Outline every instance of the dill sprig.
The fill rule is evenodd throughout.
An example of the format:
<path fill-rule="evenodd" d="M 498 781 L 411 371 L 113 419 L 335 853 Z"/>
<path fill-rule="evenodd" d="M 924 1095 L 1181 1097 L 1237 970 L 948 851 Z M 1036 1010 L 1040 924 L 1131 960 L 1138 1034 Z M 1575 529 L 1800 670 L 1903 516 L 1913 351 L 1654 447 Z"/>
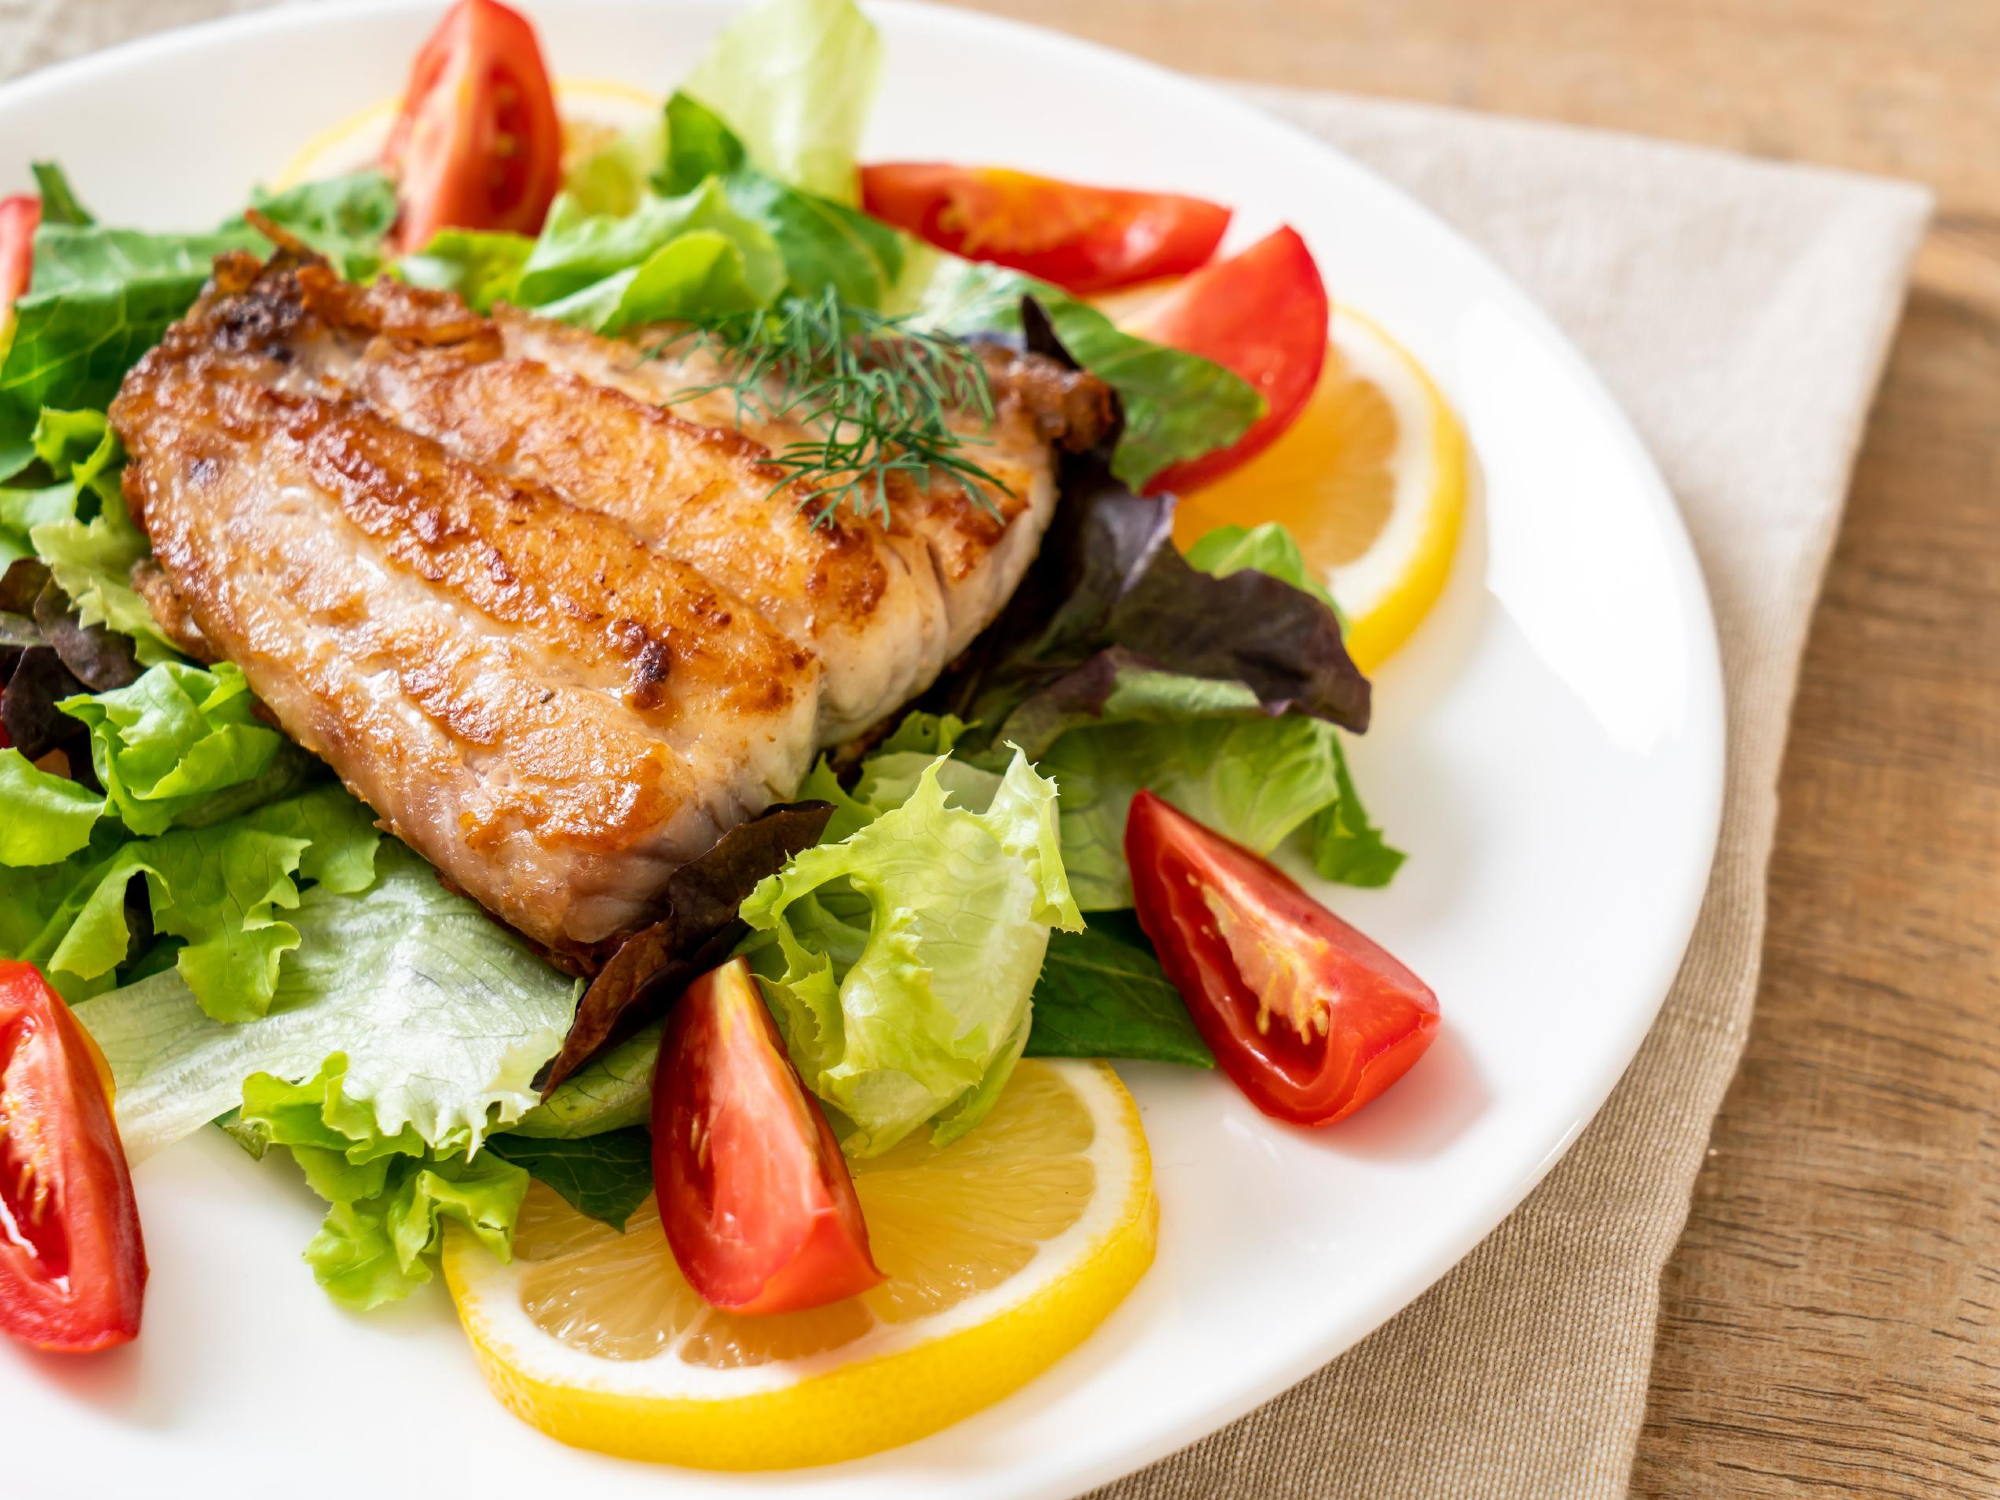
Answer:
<path fill-rule="evenodd" d="M 831 287 L 817 297 L 785 296 L 773 307 L 696 322 L 647 349 L 652 358 L 694 349 L 713 355 L 723 369 L 722 379 L 682 391 L 682 399 L 725 389 L 734 395 L 738 424 L 751 419 L 789 422 L 814 433 L 778 449 L 768 461 L 786 472 L 771 493 L 797 483 L 810 493 L 802 504 L 815 505 L 814 522 L 829 519 L 841 505 L 889 523 L 892 475 L 905 472 L 924 485 L 939 473 L 950 475 L 990 511 L 1001 482 L 965 451 L 992 440 L 952 430 L 950 417 L 970 413 L 990 428 L 995 412 L 990 377 L 976 350 L 955 338 L 844 301 Z"/>

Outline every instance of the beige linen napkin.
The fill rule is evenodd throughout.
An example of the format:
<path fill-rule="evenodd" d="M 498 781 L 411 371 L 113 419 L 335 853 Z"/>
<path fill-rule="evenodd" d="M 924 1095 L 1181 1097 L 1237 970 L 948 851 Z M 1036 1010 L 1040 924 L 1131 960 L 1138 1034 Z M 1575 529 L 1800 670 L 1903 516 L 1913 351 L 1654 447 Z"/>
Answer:
<path fill-rule="evenodd" d="M 1706 573 L 1718 621 L 1729 701 L 1728 788 L 1716 869 L 1684 968 L 1653 1032 L 1602 1113 L 1534 1195 L 1439 1286 L 1355 1350 L 1252 1416 L 1151 1469 L 1099 1492 L 1096 1500 L 1514 1500 L 1622 1495 L 1644 1409 L 1662 1267 L 1680 1233 L 1712 1120 L 1743 1046 L 1756 988 L 1780 755 L 1809 615 L 1837 521 L 1853 456 L 1930 201 L 1918 188 L 1569 129 L 1314 94 L 1253 90 L 1250 97 L 1405 186 L 1485 247 L 1565 328 L 1622 400 L 1678 497 Z M 0 0 L 0 74 L 11 74 L 142 32 L 258 5 L 261 0 Z"/>

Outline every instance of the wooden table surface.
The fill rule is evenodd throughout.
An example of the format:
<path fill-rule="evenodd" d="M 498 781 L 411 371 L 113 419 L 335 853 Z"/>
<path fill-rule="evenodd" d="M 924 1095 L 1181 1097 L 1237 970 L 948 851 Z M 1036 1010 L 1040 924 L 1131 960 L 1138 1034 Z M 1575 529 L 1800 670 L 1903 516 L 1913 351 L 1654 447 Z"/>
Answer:
<path fill-rule="evenodd" d="M 1647 1419 L 1633 1482 L 1636 1496 L 1991 1497 L 2000 1493 L 2000 875 L 2000 0 L 975 0 L 979 7 L 1099 40 L 1191 72 L 1415 99 L 1601 126 L 1915 179 L 1935 188 L 1940 204 L 1858 464 L 1844 527 L 1811 636 L 1785 767 L 1761 994 L 1745 1061 L 1719 1117 L 1684 1239 L 1669 1267 Z"/>

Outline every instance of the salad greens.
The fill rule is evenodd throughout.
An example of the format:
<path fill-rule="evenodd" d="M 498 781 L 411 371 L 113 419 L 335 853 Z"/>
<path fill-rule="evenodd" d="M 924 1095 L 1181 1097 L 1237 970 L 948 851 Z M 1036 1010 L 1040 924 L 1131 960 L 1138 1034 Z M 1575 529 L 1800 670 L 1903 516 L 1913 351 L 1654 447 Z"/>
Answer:
<path fill-rule="evenodd" d="M 726 28 L 683 83 L 683 92 L 703 102 L 716 117 L 732 121 L 750 157 L 776 177 L 818 197 L 853 206 L 859 204 L 856 170 L 859 142 L 880 72 L 882 45 L 874 27 L 852 4 L 827 4 L 820 0 L 778 0 L 745 12 Z"/>
<path fill-rule="evenodd" d="M 61 167 L 52 161 L 38 161 L 31 164 L 41 204 L 40 222 L 61 225 L 82 226 L 96 223 L 95 217 L 78 200 Z"/>
<path fill-rule="evenodd" d="M 440 1245 L 444 1219 L 458 1219 L 497 1259 L 510 1260 L 514 1225 L 529 1184 L 529 1172 L 489 1151 L 475 1158 L 395 1156 L 381 1159 L 379 1175 L 372 1169 L 330 1181 L 307 1170 L 308 1182 L 325 1198 L 330 1193 L 356 1193 L 356 1197 L 330 1197 L 327 1218 L 302 1255 L 322 1287 L 341 1304 L 360 1312 L 406 1296 L 430 1279 L 433 1254 Z"/>
<path fill-rule="evenodd" d="M 261 1073 L 298 1085 L 314 1078 L 326 1124 L 369 1152 L 466 1151 L 537 1104 L 532 1077 L 560 1041 L 577 989 L 468 899 L 444 890 L 427 863 L 391 841 L 376 853 L 377 879 L 366 891 L 342 891 L 326 881 L 304 893 L 290 917 L 300 939 L 284 960 L 272 1005 L 262 1018 L 226 1023 L 206 1013 L 180 973 L 162 972 L 88 1000 L 77 1011 L 105 1053 L 117 1085 L 116 1113 L 129 1153 L 143 1157 L 243 1103 L 244 1081 Z"/>
<path fill-rule="evenodd" d="M 1026 1055 L 1092 1058 L 1116 1057 L 1213 1068 L 1214 1059 L 1197 1031 L 1179 993 L 1166 977 L 1149 942 L 1129 912 L 1093 913 L 1083 931 L 1054 933 L 1033 997 L 1034 1020 Z"/>
<path fill-rule="evenodd" d="M 6 409 L 0 396 L 0 454 L 11 468 L 0 466 L 0 476 L 19 481 L 33 465 L 50 482 L 0 490 L 0 556 L 40 558 L 84 626 L 103 625 L 130 638 L 137 661 L 150 665 L 175 654 L 129 581 L 131 566 L 147 553 L 145 540 L 131 520 L 119 488 L 124 456 L 103 412 L 42 409 L 29 429 L 26 444 L 18 453 L 6 454 Z"/>
<path fill-rule="evenodd" d="M 65 698 L 55 705 L 89 730 L 94 771 L 105 790 L 103 806 L 136 835 L 158 835 L 180 818 L 200 815 L 224 789 L 258 783 L 290 744 L 281 733 L 255 717 L 255 701 L 239 668 L 225 661 L 208 670 L 175 660 L 152 667 L 128 687 Z"/>
<path fill-rule="evenodd" d="M 153 234 L 92 224 L 44 223 L 36 232 L 30 290 L 14 304 L 15 327 L 0 367 L 0 472 L 18 472 L 30 455 L 29 439 L 42 407 L 101 408 L 109 403 L 127 371 L 194 301 L 216 255 L 235 249 L 257 249 L 265 242 L 246 225 L 199 234 Z"/>
<path fill-rule="evenodd" d="M 653 124 L 574 163 L 538 237 L 453 229 L 390 264 L 395 187 L 375 170 L 252 197 L 255 214 L 358 279 L 387 272 L 488 305 L 503 299 L 599 331 L 681 319 L 712 336 L 823 303 L 850 326 L 1017 339 L 1094 371 L 1119 393 L 1125 418 L 1117 448 L 1071 465 L 1056 524 L 1028 581 L 955 671 L 881 743 L 840 767 L 821 760 L 791 803 L 739 827 L 673 879 L 657 922 L 612 957 L 586 992 L 373 825 L 373 815 L 264 718 L 236 666 L 183 661 L 130 581 L 148 551 L 119 490 L 123 457 L 103 411 L 128 369 L 193 302 L 216 254 L 267 246 L 248 224 L 162 235 L 98 224 L 54 165 L 36 165 L 43 201 L 32 282 L 0 347 L 0 703 L 11 744 L 0 753 L 0 950 L 44 968 L 107 1055 L 126 1151 L 139 1158 L 218 1120 L 253 1155 L 284 1147 L 329 1209 L 305 1256 L 329 1294 L 356 1308 L 400 1297 L 427 1280 L 442 1220 L 457 1219 L 503 1258 L 531 1175 L 586 1212 L 621 1227 L 651 1186 L 647 1130 L 660 1001 L 734 948 L 748 955 L 795 1064 L 857 1157 L 923 1130 L 947 1142 L 978 1124 L 1022 1055 L 1132 1057 L 1211 1067 L 1212 1060 L 1134 919 L 1122 845 L 1126 806 L 1143 785 L 1259 851 L 1292 842 L 1327 878 L 1380 885 L 1401 863 L 1359 802 L 1338 732 L 1366 727 L 1369 686 L 1346 656 L 1329 600 L 1282 528 L 1222 528 L 1182 558 L 1171 543 L 1172 503 L 1131 493 L 1165 466 L 1235 441 L 1263 409 L 1251 387 L 1211 362 L 1132 337 L 1090 306 L 1017 273 L 944 255 L 859 212 L 855 153 L 880 62 L 877 35 L 849 0 L 775 0 L 733 23 Z"/>
<path fill-rule="evenodd" d="M 1238 525 L 1222 525 L 1207 532 L 1183 553 L 1190 566 L 1218 577 L 1226 577 L 1247 568 L 1266 573 L 1316 598 L 1339 615 L 1338 605 L 1322 580 L 1313 574 L 1291 532 L 1277 522 L 1268 522 L 1248 528 Z"/>
<path fill-rule="evenodd" d="M 582 1138 L 534 1138 L 517 1134 L 495 1135 L 488 1143 L 490 1153 L 519 1167 L 552 1188 L 575 1208 L 621 1231 L 652 1189 L 651 1134 L 637 1124 L 610 1129 Z"/>
<path fill-rule="evenodd" d="M 251 207 L 267 219 L 329 257 L 346 277 L 366 280 L 382 266 L 381 245 L 397 218 L 398 206 L 394 184 L 383 171 L 373 168 L 342 177 L 304 183 L 274 195 L 260 188 L 253 192 Z"/>
<path fill-rule="evenodd" d="M 356 1104 L 346 1089 L 347 1058 L 335 1052 L 312 1077 L 294 1083 L 268 1073 L 254 1073 L 242 1083 L 242 1106 L 226 1127 L 252 1155 L 261 1158 L 273 1144 L 288 1148 L 312 1190 L 330 1205 L 325 1220 L 303 1255 L 322 1286 L 340 1303 L 361 1311 L 404 1296 L 431 1277 L 427 1254 L 438 1246 L 443 1218 L 457 1218 L 503 1260 L 510 1256 L 512 1229 L 529 1181 L 524 1169 L 490 1153 L 427 1150 L 409 1125 L 386 1135 L 368 1109 Z"/>
<path fill-rule="evenodd" d="M 572 1139 L 640 1124 L 649 1118 L 654 1066 L 665 1024 L 657 1020 L 598 1053 L 544 1097 L 540 1103 L 509 1128 L 512 1135 L 542 1139 Z"/>
<path fill-rule="evenodd" d="M 1032 990 L 1053 929 L 1082 926 L 1063 873 L 1056 824 L 1056 788 L 1017 752 L 983 812 L 953 807 L 940 778 L 941 760 L 924 769 L 906 801 L 839 841 L 805 851 L 752 892 L 740 913 L 753 932 L 745 947 L 796 1067 L 833 1114 L 845 1151 L 857 1156 L 876 1155 L 928 1121 L 939 1144 L 958 1138 L 985 1116 L 1027 1042 Z"/>

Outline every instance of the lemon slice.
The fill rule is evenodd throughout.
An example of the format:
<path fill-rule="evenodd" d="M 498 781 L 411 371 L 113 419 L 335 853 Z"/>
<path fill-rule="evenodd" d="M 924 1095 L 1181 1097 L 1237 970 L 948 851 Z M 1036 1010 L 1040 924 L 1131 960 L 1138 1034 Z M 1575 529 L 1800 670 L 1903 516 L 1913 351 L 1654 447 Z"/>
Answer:
<path fill-rule="evenodd" d="M 1372 321 L 1343 307 L 1335 310 L 1326 365 L 1316 388 L 1296 422 L 1264 452 L 1216 482 L 1182 498 L 1176 519 L 1175 538 L 1185 548 L 1215 526 L 1279 521 L 1290 530 L 1348 618 L 1347 649 L 1364 672 L 1372 669 L 1402 645 L 1437 600 L 1449 576 L 1466 506 L 1466 443 L 1459 423 L 1422 367 Z"/>
<path fill-rule="evenodd" d="M 449 1287 L 489 1385 L 514 1413 L 564 1443 L 634 1458 L 721 1469 L 779 1468 L 839 1461 L 905 1443 L 957 1420 L 1013 1391 L 1082 1340 L 1125 1296 L 1153 1259 L 1158 1224 L 1147 1147 L 1133 1100 L 1106 1064 L 1022 1061 L 985 1123 L 943 1149 L 913 1139 L 852 1168 L 875 1259 L 889 1279 L 864 1295 L 812 1311 L 753 1318 L 722 1312 L 702 1302 L 676 1269 L 650 1198 L 621 1235 L 575 1211 L 537 1182 L 521 1212 L 511 1264 L 501 1264 L 466 1233 L 448 1233 L 442 1258 Z"/>

